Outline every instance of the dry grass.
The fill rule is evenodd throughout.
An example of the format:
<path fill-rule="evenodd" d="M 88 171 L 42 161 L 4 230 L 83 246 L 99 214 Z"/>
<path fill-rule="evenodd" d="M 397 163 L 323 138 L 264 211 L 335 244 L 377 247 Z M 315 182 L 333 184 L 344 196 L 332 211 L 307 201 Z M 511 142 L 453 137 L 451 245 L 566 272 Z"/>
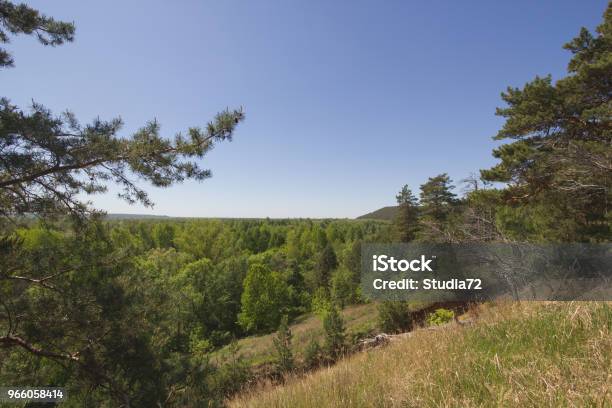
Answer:
<path fill-rule="evenodd" d="M 612 307 L 610 303 L 592 302 L 542 303 L 493 304 L 480 308 L 478 322 L 472 326 L 461 326 L 453 323 L 435 331 L 424 329 L 417 330 L 412 337 L 395 342 L 385 348 L 355 355 L 330 368 L 325 368 L 305 377 L 292 379 L 286 385 L 256 390 L 239 396 L 228 403 L 233 407 L 488 407 L 542 407 L 612 407 Z"/>

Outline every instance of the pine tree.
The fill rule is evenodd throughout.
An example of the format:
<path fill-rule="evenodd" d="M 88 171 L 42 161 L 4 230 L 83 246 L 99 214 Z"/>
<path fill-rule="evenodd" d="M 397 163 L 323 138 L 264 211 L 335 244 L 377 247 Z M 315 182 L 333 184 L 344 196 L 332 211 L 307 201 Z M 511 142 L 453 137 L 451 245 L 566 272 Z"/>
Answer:
<path fill-rule="evenodd" d="M 288 316 L 284 315 L 281 320 L 276 336 L 273 340 L 274 345 L 277 356 L 276 364 L 279 371 L 283 373 L 290 372 L 294 367 L 294 358 L 292 350 L 292 333 L 288 324 Z"/>
<path fill-rule="evenodd" d="M 316 269 L 316 283 L 317 287 L 323 287 L 328 288 L 332 271 L 338 267 L 338 263 L 336 254 L 331 243 L 327 243 L 323 250 L 320 254 L 317 262 Z"/>
<path fill-rule="evenodd" d="M 311 338 L 304 351 L 304 363 L 305 367 L 309 369 L 317 367 L 320 363 L 321 357 L 321 347 L 315 338 Z"/>
<path fill-rule="evenodd" d="M 395 221 L 395 225 L 397 233 L 397 239 L 401 242 L 409 242 L 415 240 L 418 229 L 419 217 L 418 203 L 417 199 L 407 185 L 404 185 L 402 189 L 396 197 L 399 208 Z"/>
<path fill-rule="evenodd" d="M 444 173 L 434 177 L 430 177 L 426 183 L 421 186 L 421 192 L 420 196 L 422 208 L 422 213 L 423 217 L 437 222 L 445 222 L 453 207 L 457 202 L 456 195 L 451 191 L 454 187 L 448 175 Z"/>
<path fill-rule="evenodd" d="M 204 127 L 191 127 L 184 133 L 169 137 L 161 134 L 159 123 L 152 121 L 133 134 L 121 134 L 121 119 L 98 120 L 82 126 L 72 113 L 55 115 L 39 104 L 33 104 L 30 110 L 23 110 L 0 97 L 0 258 L 14 261 L 10 269 L 0 261 L 0 281 L 3 309 L 10 317 L 3 316 L 0 348 L 9 352 L 16 350 L 60 364 L 75 377 L 89 383 L 86 387 L 105 388 L 117 401 L 108 404 L 115 406 L 154 406 L 166 398 L 160 361 L 150 346 L 150 334 L 145 329 L 147 321 L 135 317 L 117 276 L 125 272 L 128 262 L 115 252 L 106 227 L 91 215 L 97 212 L 86 201 L 86 195 L 106 192 L 108 184 L 115 183 L 120 187 L 119 197 L 130 203 L 138 202 L 148 206 L 153 205 L 140 181 L 164 188 L 189 179 L 202 180 L 211 176 L 210 171 L 200 167 L 199 161 L 218 142 L 231 140 L 236 126 L 245 116 L 240 109 L 223 111 Z M 33 35 L 44 45 L 55 46 L 74 40 L 74 24 L 55 20 L 26 5 L 16 5 L 9 1 L 0 0 L 0 44 L 7 44 L 13 35 Z M 23 256 L 28 250 L 21 241 L 5 235 L 4 221 L 12 222 L 19 215 L 47 218 L 69 215 L 77 219 L 61 249 L 51 256 Z M 14 62 L 9 52 L 0 47 L 0 67 L 12 67 Z M 127 383 L 141 385 L 127 391 Z"/>
<path fill-rule="evenodd" d="M 343 319 L 336 305 L 332 305 L 326 313 L 323 319 L 323 324 L 325 335 L 324 349 L 328 357 L 333 360 L 337 359 L 343 353 L 345 345 L 346 334 Z"/>
<path fill-rule="evenodd" d="M 344 258 L 344 265 L 351 273 L 353 277 L 353 281 L 357 286 L 360 282 L 361 274 L 361 248 L 363 241 L 358 239 L 353 242 L 350 246 L 345 253 Z"/>
<path fill-rule="evenodd" d="M 578 36 L 563 47 L 573 54 L 568 66 L 568 75 L 554 83 L 550 75 L 536 78 L 521 88 L 510 87 L 501 96 L 507 106 L 497 109 L 497 114 L 506 120 L 495 139 L 509 142 L 494 150 L 492 155 L 501 161 L 490 169 L 481 171 L 482 178 L 488 181 L 508 183 L 502 194 L 506 205 L 498 214 L 498 223 L 516 239 L 557 241 L 610 240 L 610 219 L 609 206 L 612 201 L 612 110 L 611 106 L 612 82 L 612 3 L 608 3 L 604 16 L 604 21 L 597 29 L 597 36 L 582 28 Z"/>
<path fill-rule="evenodd" d="M 165 187 L 189 179 L 202 180 L 211 176 L 210 170 L 201 168 L 197 162 L 218 142 L 231 139 L 236 125 L 245 117 L 241 109 L 223 111 L 204 127 L 192 127 L 184 134 L 178 134 L 171 138 L 161 134 L 159 124 L 153 120 L 131 135 L 121 135 L 122 122 L 119 118 L 106 121 L 98 119 L 87 125 L 81 125 L 72 113 L 56 115 L 35 102 L 29 111 L 20 109 L 5 98 L 0 98 L 0 215 L 7 217 L 24 214 L 33 214 L 44 217 L 60 214 L 70 214 L 82 218 L 93 212 L 83 200 L 83 196 L 106 192 L 108 182 L 114 182 L 123 189 L 117 196 L 131 203 L 139 202 L 147 206 L 153 205 L 147 193 L 135 180 L 140 179 L 159 187 Z M 54 20 L 25 5 L 18 5 L 2 0 L 0 4 L 0 43 L 7 43 L 11 35 L 34 35 L 44 45 L 56 46 L 73 40 L 75 29 L 73 24 Z M 13 66 L 13 57 L 0 47 L 0 68 Z"/>
<path fill-rule="evenodd" d="M 444 173 L 434 177 L 429 178 L 425 184 L 421 185 L 420 229 L 418 233 L 420 239 L 426 241 L 447 241 L 451 240 L 452 234 L 451 217 L 457 208 L 458 201 L 452 190 L 454 188 L 448 175 Z"/>

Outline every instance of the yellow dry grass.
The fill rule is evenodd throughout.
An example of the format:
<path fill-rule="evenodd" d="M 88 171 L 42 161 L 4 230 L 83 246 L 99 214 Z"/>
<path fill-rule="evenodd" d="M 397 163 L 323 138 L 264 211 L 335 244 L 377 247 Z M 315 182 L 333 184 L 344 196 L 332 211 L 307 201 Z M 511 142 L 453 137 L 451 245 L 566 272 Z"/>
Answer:
<path fill-rule="evenodd" d="M 612 407 L 612 305 L 604 302 L 530 303 L 489 304 L 479 308 L 477 321 L 471 327 L 453 323 L 436 330 L 418 329 L 411 337 L 393 342 L 387 347 L 351 356 L 333 367 L 321 369 L 309 375 L 291 379 L 281 386 L 269 386 L 249 391 L 228 402 L 231 407 L 472 407 Z"/>

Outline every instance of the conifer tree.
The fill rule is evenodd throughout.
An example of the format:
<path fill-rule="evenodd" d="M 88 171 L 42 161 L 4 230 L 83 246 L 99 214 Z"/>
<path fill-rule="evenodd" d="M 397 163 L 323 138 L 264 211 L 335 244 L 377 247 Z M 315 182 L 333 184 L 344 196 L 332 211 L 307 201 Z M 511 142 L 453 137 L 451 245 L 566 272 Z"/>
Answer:
<path fill-rule="evenodd" d="M 451 191 L 454 187 L 448 175 L 444 173 L 434 177 L 430 177 L 426 183 L 421 186 L 421 192 L 420 196 L 422 209 L 422 214 L 424 218 L 438 222 L 445 222 L 453 207 L 457 202 L 456 195 Z"/>
<path fill-rule="evenodd" d="M 11 262 L 0 262 L 1 314 L 0 348 L 6 353 L 13 349 L 28 354 L 28 358 L 39 357 L 42 365 L 57 362 L 92 390 L 104 388 L 117 400 L 112 406 L 156 406 L 167 397 L 160 361 L 150 342 L 146 319 L 136 318 L 118 277 L 131 265 L 113 247 L 106 227 L 90 216 L 96 212 L 84 199 L 87 195 L 106 192 L 109 183 L 115 183 L 122 189 L 118 196 L 130 203 L 153 204 L 138 179 L 158 187 L 167 187 L 188 179 L 202 180 L 211 176 L 210 170 L 201 168 L 198 162 L 217 142 L 231 140 L 236 126 L 244 117 L 242 110 L 224 110 L 205 126 L 188 128 L 186 132 L 169 137 L 161 134 L 159 123 L 152 121 L 133 134 L 121 134 L 121 119 L 98 120 L 83 126 L 72 113 L 55 115 L 38 103 L 25 110 L 14 105 L 6 98 L 0 98 L 0 258 Z M 57 21 L 26 5 L 0 0 L 0 44 L 8 43 L 12 35 L 34 35 L 42 45 L 56 46 L 73 40 L 75 29 L 72 23 Z M 49 218 L 70 215 L 79 221 L 53 254 L 32 254 L 19 235 L 4 227 L 21 215 Z M 15 63 L 9 52 L 0 47 L 0 67 L 11 67 Z"/>
<path fill-rule="evenodd" d="M 284 315 L 282 318 L 275 337 L 273 340 L 274 345 L 277 356 L 277 361 L 276 363 L 279 371 L 283 373 L 290 372 L 294 367 L 294 358 L 292 348 L 292 333 L 288 323 L 288 316 Z"/>
<path fill-rule="evenodd" d="M 71 112 L 55 116 L 40 104 L 34 103 L 28 111 L 14 105 L 6 98 L 0 98 L 0 216 L 9 217 L 22 214 L 34 214 L 44 217 L 60 214 L 70 214 L 82 218 L 93 211 L 82 200 L 83 195 L 107 192 L 107 183 L 112 182 L 123 188 L 118 197 L 132 203 L 139 202 L 148 207 L 153 205 L 145 190 L 134 180 L 141 179 L 161 188 L 189 179 L 202 180 L 211 176 L 210 170 L 201 168 L 195 160 L 200 159 L 218 142 L 231 139 L 236 126 L 244 117 L 242 110 L 224 110 L 204 127 L 191 127 L 184 133 L 168 137 L 161 134 L 160 125 L 153 120 L 131 135 L 121 134 L 122 121 L 118 118 L 107 121 L 98 119 L 87 125 L 81 125 Z M 11 35 L 34 35 L 44 45 L 56 46 L 73 40 L 75 29 L 73 23 L 59 22 L 26 5 L 16 5 L 9 1 L 0 1 L 0 43 L 7 43 Z M 0 47 L 0 68 L 13 66 L 13 57 Z"/>
<path fill-rule="evenodd" d="M 506 205 L 498 215 L 498 222 L 517 239 L 553 240 L 557 241 L 608 240 L 610 236 L 610 219 L 609 206 L 612 201 L 612 115 L 612 3 L 609 3 L 604 15 L 604 20 L 594 35 L 585 28 L 580 29 L 579 35 L 563 47 L 573 54 L 568 66 L 568 75 L 554 82 L 550 75 L 536 78 L 521 88 L 510 87 L 501 95 L 506 107 L 497 109 L 497 114 L 505 119 L 505 123 L 494 139 L 509 141 L 493 151 L 493 156 L 501 161 L 495 166 L 480 173 L 486 181 L 507 183 L 502 197 Z"/>
<path fill-rule="evenodd" d="M 385 332 L 390 333 L 403 332 L 411 330 L 413 323 L 412 315 L 410 311 L 410 303 L 406 301 L 383 301 L 378 306 L 378 323 L 380 328 Z"/>
<path fill-rule="evenodd" d="M 418 217 L 419 213 L 418 208 L 418 201 L 407 185 L 404 185 L 402 189 L 396 197 L 398 205 L 398 213 L 395 220 L 395 224 L 397 233 L 397 239 L 401 242 L 409 242 L 415 240 L 418 229 Z"/>
<path fill-rule="evenodd" d="M 336 254 L 331 243 L 327 243 L 323 250 L 320 254 L 317 262 L 316 269 L 316 283 L 317 287 L 328 287 L 330 282 L 331 273 L 338 267 L 338 263 Z"/>
<path fill-rule="evenodd" d="M 313 336 L 308 343 L 304 351 L 304 364 L 306 368 L 310 369 L 315 367 L 319 365 L 321 358 L 321 347 L 315 338 Z"/>
<path fill-rule="evenodd" d="M 434 177 L 429 178 L 427 182 L 421 185 L 420 204 L 420 229 L 418 234 L 420 239 L 427 241 L 448 241 L 452 239 L 451 216 L 454 212 L 459 202 L 452 190 L 454 188 L 448 175 L 445 173 Z"/>
<path fill-rule="evenodd" d="M 336 305 L 332 304 L 324 316 L 323 321 L 323 325 L 325 334 L 324 349 L 330 359 L 334 360 L 341 356 L 342 352 L 344 351 L 346 335 L 344 324 L 344 321 Z"/>

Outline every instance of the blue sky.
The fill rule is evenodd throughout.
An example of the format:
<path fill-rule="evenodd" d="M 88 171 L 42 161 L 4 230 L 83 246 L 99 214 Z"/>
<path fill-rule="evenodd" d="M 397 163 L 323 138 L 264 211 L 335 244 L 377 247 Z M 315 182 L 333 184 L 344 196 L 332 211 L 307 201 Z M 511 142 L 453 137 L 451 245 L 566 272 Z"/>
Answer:
<path fill-rule="evenodd" d="M 592 30 L 601 20 L 607 1 L 388 1 L 261 0 L 186 1 L 136 0 L 99 2 L 43 0 L 26 2 L 49 15 L 76 23 L 76 42 L 57 48 L 43 47 L 31 38 L 14 38 L 8 49 L 14 53 L 16 67 L 0 73 L 1 94 L 23 107 L 33 99 L 58 112 L 70 108 L 84 123 L 98 116 L 106 119 L 122 116 L 126 135 L 155 117 L 168 136 L 194 125 L 203 125 L 222 108 L 244 106 L 247 116 L 232 142 L 217 146 L 202 163 L 213 171 L 213 178 L 201 183 L 189 182 L 167 189 L 148 188 L 156 205 L 153 210 L 125 204 L 112 193 L 94 198 L 94 205 L 111 212 L 213 217 L 354 217 L 394 202 L 394 196 L 404 183 L 416 190 L 428 177 L 447 171 L 455 181 L 495 163 L 490 151 L 497 145 L 491 138 L 503 123 L 493 112 L 501 104 L 500 93 L 508 86 L 521 86 L 536 75 L 563 76 L 569 56 L 561 47 L 584 26 Z"/>

